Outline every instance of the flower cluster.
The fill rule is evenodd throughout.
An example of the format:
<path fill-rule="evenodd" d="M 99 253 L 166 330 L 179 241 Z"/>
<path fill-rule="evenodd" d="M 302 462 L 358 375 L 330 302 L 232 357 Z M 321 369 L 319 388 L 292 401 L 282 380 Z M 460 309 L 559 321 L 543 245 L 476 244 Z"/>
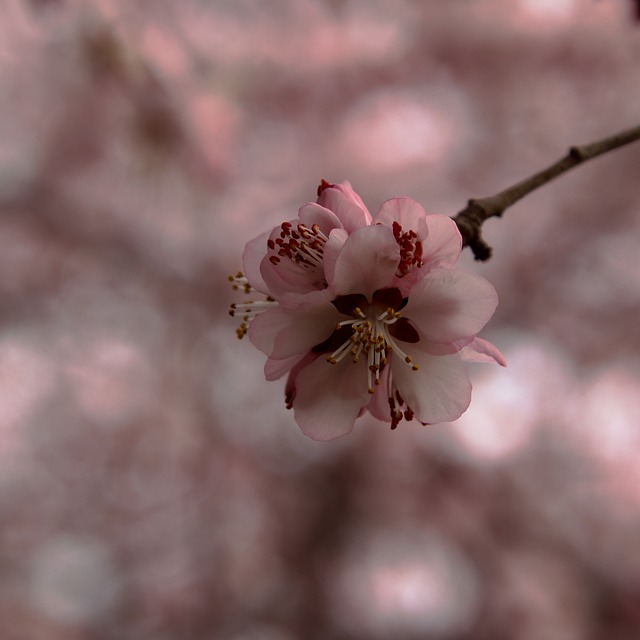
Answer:
<path fill-rule="evenodd" d="M 301 206 L 297 217 L 248 242 L 243 255 L 244 272 L 230 277 L 235 289 L 263 296 L 231 306 L 230 314 L 242 319 L 236 335 L 241 338 L 247 333 L 252 343 L 266 355 L 265 378 L 272 381 L 288 374 L 285 392 L 286 403 L 304 433 L 317 440 L 329 440 L 351 432 L 356 419 L 366 411 L 395 428 L 402 419 L 428 424 L 457 419 L 470 404 L 471 386 L 464 361 L 506 363 L 496 347 L 476 336 L 491 317 L 497 305 L 497 292 L 485 278 L 453 268 L 461 252 L 461 236 L 454 221 L 443 215 L 427 215 L 419 203 L 404 196 L 385 201 L 374 218 L 349 183 L 333 184 L 321 181 L 316 202 Z"/>

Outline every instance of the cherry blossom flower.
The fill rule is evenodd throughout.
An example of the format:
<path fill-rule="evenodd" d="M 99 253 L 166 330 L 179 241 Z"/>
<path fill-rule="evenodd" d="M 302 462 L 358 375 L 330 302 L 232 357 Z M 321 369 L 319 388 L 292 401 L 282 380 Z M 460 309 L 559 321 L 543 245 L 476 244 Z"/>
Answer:
<path fill-rule="evenodd" d="M 249 242 L 244 250 L 243 261 L 246 276 L 253 287 L 260 292 L 277 297 L 291 293 L 306 293 L 326 287 L 324 264 L 335 260 L 338 252 L 348 236 L 356 229 L 371 224 L 371 215 L 362 201 L 348 182 L 333 185 L 324 181 L 319 185 L 317 202 L 304 204 L 299 210 L 297 218 L 287 221 Z"/>
<path fill-rule="evenodd" d="M 461 237 L 454 221 L 443 215 L 427 215 L 420 204 L 406 197 L 388 199 L 373 218 L 349 184 L 331 185 L 323 181 L 319 189 L 318 201 L 301 207 L 297 218 L 249 242 L 243 256 L 245 273 L 231 278 L 235 288 L 263 293 L 266 299 L 232 305 L 231 314 L 243 318 L 237 334 L 242 338 L 248 331 L 251 342 L 267 355 L 264 374 L 269 381 L 288 375 L 285 391 L 286 402 L 304 433 L 317 440 L 329 440 L 351 432 L 356 419 L 366 411 L 395 428 L 402 419 L 428 424 L 455 420 L 467 409 L 472 395 L 465 361 L 506 363 L 496 347 L 476 336 L 493 314 L 498 302 L 495 288 L 482 277 L 454 268 L 461 252 Z"/>

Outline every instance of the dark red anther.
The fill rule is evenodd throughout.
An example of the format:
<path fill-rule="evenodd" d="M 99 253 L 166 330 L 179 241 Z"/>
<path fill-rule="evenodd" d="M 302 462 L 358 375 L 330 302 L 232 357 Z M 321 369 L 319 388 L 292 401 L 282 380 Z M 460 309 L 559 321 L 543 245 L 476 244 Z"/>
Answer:
<path fill-rule="evenodd" d="M 271 239 L 270 238 L 267 242 L 267 245 L 270 250 L 274 250 L 275 248 L 275 242 Z"/>
<path fill-rule="evenodd" d="M 276 256 L 271 256 L 270 255 L 269 260 L 273 265 L 277 265 L 280 261 L 280 260 L 281 259 Z"/>
<path fill-rule="evenodd" d="M 394 221 L 393 226 L 394 237 L 400 248 L 400 262 L 396 273 L 400 277 L 407 275 L 413 267 L 420 267 L 425 263 L 421 260 L 422 254 L 422 247 L 421 243 L 417 238 L 417 234 L 413 229 L 403 233 L 401 225 Z"/>

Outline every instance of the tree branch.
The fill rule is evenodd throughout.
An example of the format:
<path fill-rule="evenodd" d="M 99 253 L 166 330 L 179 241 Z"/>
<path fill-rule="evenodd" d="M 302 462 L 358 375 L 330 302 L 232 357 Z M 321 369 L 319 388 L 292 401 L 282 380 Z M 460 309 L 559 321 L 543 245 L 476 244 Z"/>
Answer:
<path fill-rule="evenodd" d="M 481 231 L 482 224 L 490 217 L 499 217 L 509 207 L 529 193 L 551 181 L 563 173 L 590 159 L 631 143 L 640 140 L 640 125 L 607 138 L 581 146 L 572 146 L 564 157 L 543 170 L 492 196 L 469 200 L 466 207 L 453 217 L 463 238 L 463 246 L 470 246 L 476 260 L 486 261 L 492 256 L 492 249 L 483 239 Z"/>

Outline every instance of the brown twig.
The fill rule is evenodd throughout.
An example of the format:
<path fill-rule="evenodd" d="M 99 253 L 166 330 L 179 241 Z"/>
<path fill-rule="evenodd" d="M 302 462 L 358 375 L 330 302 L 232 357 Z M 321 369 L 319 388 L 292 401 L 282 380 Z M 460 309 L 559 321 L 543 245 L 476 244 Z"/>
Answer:
<path fill-rule="evenodd" d="M 469 200 L 466 207 L 453 217 L 463 238 L 463 246 L 470 246 L 476 260 L 486 261 L 492 256 L 492 249 L 483 239 L 481 231 L 482 224 L 490 217 L 500 217 L 506 209 L 531 192 L 549 182 L 563 173 L 590 159 L 633 142 L 640 140 L 640 125 L 601 140 L 585 145 L 571 147 L 566 155 L 558 161 L 543 170 L 492 196 Z"/>

